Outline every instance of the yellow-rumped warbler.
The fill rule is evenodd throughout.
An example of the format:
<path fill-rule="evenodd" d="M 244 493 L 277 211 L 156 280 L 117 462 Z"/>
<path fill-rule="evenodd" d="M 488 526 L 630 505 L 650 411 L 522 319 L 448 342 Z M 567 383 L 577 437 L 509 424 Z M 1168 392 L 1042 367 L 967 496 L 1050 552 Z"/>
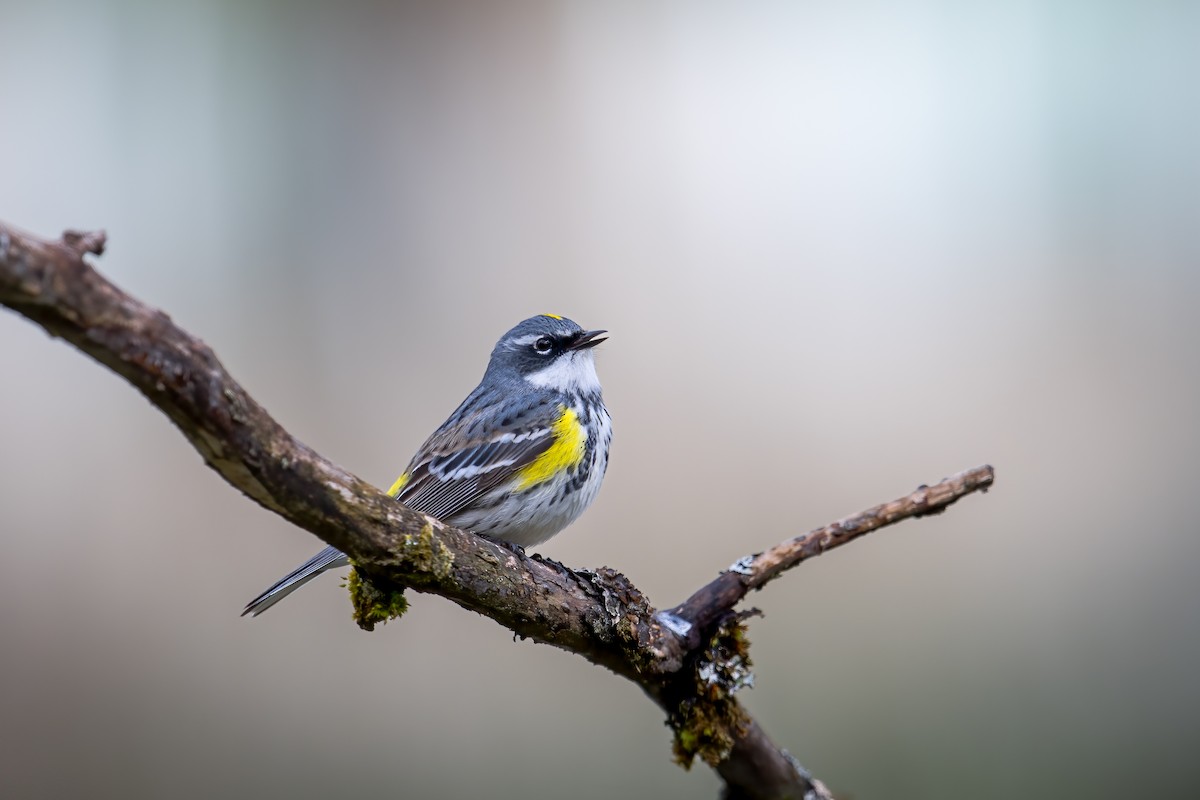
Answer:
<path fill-rule="evenodd" d="M 387 493 L 412 509 L 490 538 L 529 548 L 545 541 L 573 522 L 594 501 L 606 470 L 612 423 L 603 401 L 591 349 L 602 341 L 603 330 L 586 331 L 569 319 L 547 313 L 521 322 L 498 340 L 481 382 L 451 416 L 425 442 Z M 250 602 L 242 614 L 258 615 L 323 571 L 348 565 L 348 557 L 330 545 Z"/>

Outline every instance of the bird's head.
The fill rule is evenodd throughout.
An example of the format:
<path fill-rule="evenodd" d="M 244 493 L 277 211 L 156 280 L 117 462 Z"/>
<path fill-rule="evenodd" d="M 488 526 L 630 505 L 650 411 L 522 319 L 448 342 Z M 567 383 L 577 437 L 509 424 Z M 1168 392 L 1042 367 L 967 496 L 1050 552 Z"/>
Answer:
<path fill-rule="evenodd" d="M 599 382 L 595 372 L 593 348 L 605 340 L 603 330 L 585 330 L 572 320 L 557 315 L 545 314 L 524 320 L 502 336 L 494 347 L 488 372 L 514 374 L 534 386 L 566 392 L 599 391 Z"/>

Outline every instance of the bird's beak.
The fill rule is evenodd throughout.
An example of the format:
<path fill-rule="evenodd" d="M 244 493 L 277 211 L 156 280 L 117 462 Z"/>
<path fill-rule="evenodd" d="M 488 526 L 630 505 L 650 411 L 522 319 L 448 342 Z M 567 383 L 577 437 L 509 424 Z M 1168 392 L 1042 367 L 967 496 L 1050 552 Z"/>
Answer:
<path fill-rule="evenodd" d="M 606 333 L 606 330 L 582 331 L 568 347 L 569 350 L 578 350 L 589 349 L 605 341 L 607 337 L 597 338 Z"/>

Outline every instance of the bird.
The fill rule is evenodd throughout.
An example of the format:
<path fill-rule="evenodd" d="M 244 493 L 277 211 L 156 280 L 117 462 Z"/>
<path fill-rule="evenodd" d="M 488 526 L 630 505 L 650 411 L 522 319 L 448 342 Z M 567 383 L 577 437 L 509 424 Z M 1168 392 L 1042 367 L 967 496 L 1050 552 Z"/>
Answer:
<path fill-rule="evenodd" d="M 541 544 L 575 521 L 595 500 L 606 472 L 612 435 L 611 418 L 602 397 L 593 348 L 605 340 L 606 330 L 586 330 L 567 317 L 544 313 L 522 321 L 498 339 L 480 383 L 437 430 L 423 443 L 387 494 L 409 508 L 447 523 L 522 549 Z M 248 603 L 241 615 L 257 616 L 321 573 L 351 564 L 346 554 L 329 545 Z"/>

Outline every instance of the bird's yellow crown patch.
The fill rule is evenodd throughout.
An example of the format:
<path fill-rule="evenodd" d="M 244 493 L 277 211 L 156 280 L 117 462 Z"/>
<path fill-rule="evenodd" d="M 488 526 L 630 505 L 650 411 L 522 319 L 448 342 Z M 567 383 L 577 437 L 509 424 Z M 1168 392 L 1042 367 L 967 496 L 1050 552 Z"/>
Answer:
<path fill-rule="evenodd" d="M 561 320 L 564 318 L 560 315 L 550 313 L 546 313 L 541 315 L 550 318 L 557 320 Z"/>

